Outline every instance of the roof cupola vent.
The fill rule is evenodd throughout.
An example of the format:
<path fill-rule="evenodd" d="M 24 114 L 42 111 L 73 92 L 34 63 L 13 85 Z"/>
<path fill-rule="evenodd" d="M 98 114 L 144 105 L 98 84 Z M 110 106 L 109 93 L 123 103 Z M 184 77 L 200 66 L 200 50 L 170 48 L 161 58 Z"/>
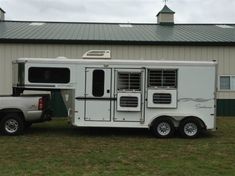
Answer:
<path fill-rule="evenodd" d="M 174 24 L 174 16 L 175 12 L 170 9 L 166 4 L 161 11 L 157 14 L 157 18 L 158 24 L 167 24 L 169 25 Z"/>
<path fill-rule="evenodd" d="M 0 8 L 0 21 L 4 21 L 5 19 L 5 11 L 4 10 Z"/>

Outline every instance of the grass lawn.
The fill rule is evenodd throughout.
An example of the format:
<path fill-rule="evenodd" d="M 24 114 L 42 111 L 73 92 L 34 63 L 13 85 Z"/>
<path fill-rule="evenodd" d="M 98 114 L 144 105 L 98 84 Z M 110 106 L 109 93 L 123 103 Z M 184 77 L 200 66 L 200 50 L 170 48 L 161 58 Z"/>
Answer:
<path fill-rule="evenodd" d="M 48 175 L 73 175 L 96 176 L 100 175 L 105 176 L 119 176 L 123 175 L 128 176 L 141 176 L 147 175 L 156 176 L 160 175 L 169 176 L 204 176 L 208 175 L 217 176 L 231 176 L 235 175 L 235 118 L 218 118 L 218 131 L 204 134 L 201 138 L 193 140 L 182 139 L 178 137 L 170 139 L 157 139 L 151 136 L 148 130 L 106 129 L 73 129 L 68 126 L 65 119 L 54 120 L 46 123 L 33 125 L 23 136 L 10 137 L 6 136 L 0 136 L 0 176 L 23 175 L 31 175 L 35 176 Z"/>

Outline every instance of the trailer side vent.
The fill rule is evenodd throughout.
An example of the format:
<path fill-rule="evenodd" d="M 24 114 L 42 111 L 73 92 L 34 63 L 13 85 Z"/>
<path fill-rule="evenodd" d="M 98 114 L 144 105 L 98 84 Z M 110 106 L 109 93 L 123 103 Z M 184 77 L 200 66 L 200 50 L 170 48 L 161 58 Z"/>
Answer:
<path fill-rule="evenodd" d="M 177 70 L 175 69 L 159 69 L 155 70 L 149 70 L 148 73 L 148 87 L 171 88 L 177 88 Z"/>
<path fill-rule="evenodd" d="M 153 103 L 156 104 L 171 104 L 171 98 L 172 100 L 171 94 L 163 93 L 154 93 L 153 96 Z"/>
<path fill-rule="evenodd" d="M 135 107 L 138 107 L 138 97 L 125 96 L 121 96 L 123 97 L 120 97 L 120 107 L 133 107 L 131 108 Z"/>
<path fill-rule="evenodd" d="M 117 93 L 117 111 L 136 112 L 140 112 L 141 110 L 141 93 L 139 92 L 120 92 L 122 93 Z"/>
<path fill-rule="evenodd" d="M 141 89 L 141 73 L 132 73 L 124 72 L 126 73 L 120 72 L 118 74 L 118 90 L 133 91 L 133 90 L 136 91 L 140 91 Z"/>

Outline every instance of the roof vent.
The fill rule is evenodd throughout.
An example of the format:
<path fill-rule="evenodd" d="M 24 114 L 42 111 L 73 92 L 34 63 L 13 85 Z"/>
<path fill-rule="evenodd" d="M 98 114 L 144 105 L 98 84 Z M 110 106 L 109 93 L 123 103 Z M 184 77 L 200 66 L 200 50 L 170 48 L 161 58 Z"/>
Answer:
<path fill-rule="evenodd" d="M 174 16 L 175 12 L 170 9 L 166 4 L 161 11 L 157 14 L 157 19 L 159 24 L 174 24 Z"/>
<path fill-rule="evenodd" d="M 41 26 L 45 24 L 46 23 L 33 22 L 28 25 L 33 26 Z"/>
<path fill-rule="evenodd" d="M 230 29 L 235 28 L 233 26 L 225 25 L 215 25 L 218 27 L 226 29 Z"/>
<path fill-rule="evenodd" d="M 120 27 L 125 28 L 129 28 L 134 27 L 130 24 L 119 24 Z"/>
<path fill-rule="evenodd" d="M 109 50 L 90 50 L 86 52 L 82 57 L 84 59 L 111 59 L 111 51 Z"/>
<path fill-rule="evenodd" d="M 67 57 L 63 56 L 59 56 L 55 59 L 67 59 Z"/>

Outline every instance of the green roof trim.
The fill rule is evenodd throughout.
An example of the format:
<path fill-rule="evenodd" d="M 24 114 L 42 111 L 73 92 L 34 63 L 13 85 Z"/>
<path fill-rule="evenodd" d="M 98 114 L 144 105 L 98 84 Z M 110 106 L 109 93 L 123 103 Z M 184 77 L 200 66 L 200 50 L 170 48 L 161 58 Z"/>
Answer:
<path fill-rule="evenodd" d="M 122 23 L 122 25 L 119 23 L 100 23 L 68 22 L 62 22 L 16 21 L 0 21 L 0 43 L 36 43 L 71 44 L 99 44 L 132 45 L 205 45 L 228 46 L 235 45 L 235 24 L 185 24 L 163 25 L 155 23 L 148 24 L 142 23 Z"/>
<path fill-rule="evenodd" d="M 161 11 L 157 14 L 157 16 L 161 13 L 175 14 L 175 12 L 170 9 L 166 4 Z"/>
<path fill-rule="evenodd" d="M 1 7 L 0 10 L 1 11 L 4 13 L 6 13 Z"/>
<path fill-rule="evenodd" d="M 0 43 L 15 44 L 60 44 L 66 44 L 75 45 L 79 44 L 80 45 L 84 44 L 99 45 L 139 45 L 143 46 L 144 45 L 155 46 L 159 45 L 157 46 L 235 46 L 235 42 L 229 42 L 231 43 L 225 42 L 176 42 L 169 42 L 157 41 L 153 42 L 141 41 L 105 41 L 95 40 L 91 41 L 79 40 L 73 41 L 75 40 L 33 40 L 29 39 L 19 40 L 11 39 L 13 40 L 1 40 L 0 38 Z"/>

